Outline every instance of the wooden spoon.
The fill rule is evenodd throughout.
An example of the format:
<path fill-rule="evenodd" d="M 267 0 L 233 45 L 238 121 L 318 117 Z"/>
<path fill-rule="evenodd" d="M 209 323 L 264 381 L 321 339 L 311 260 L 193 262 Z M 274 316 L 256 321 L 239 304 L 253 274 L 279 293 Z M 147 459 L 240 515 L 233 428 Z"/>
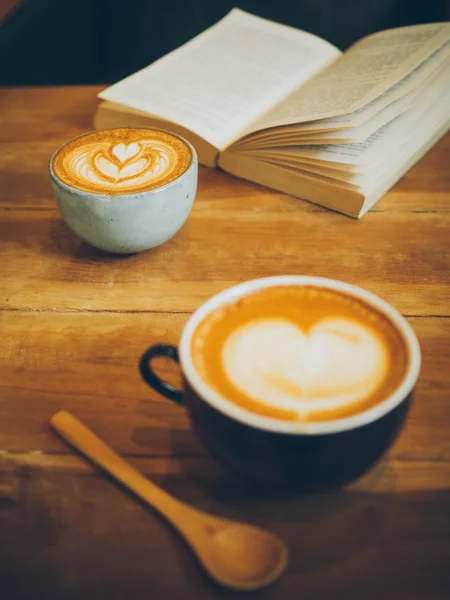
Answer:
<path fill-rule="evenodd" d="M 274 581 L 286 567 L 288 554 L 286 546 L 280 538 L 264 530 L 245 524 L 207 514 L 191 507 L 176 499 L 148 480 L 118 455 L 92 432 L 68 412 L 62 411 L 51 417 L 50 424 L 60 435 L 97 465 L 109 473 L 143 500 L 155 508 L 174 526 L 190 545 L 208 574 L 219 583 L 229 588 L 244 590 L 258 589 Z"/>

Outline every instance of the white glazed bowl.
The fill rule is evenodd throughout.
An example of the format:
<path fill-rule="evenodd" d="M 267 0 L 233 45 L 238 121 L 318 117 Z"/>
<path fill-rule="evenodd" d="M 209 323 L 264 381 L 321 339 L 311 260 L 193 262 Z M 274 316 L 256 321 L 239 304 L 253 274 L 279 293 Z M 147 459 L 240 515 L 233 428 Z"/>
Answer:
<path fill-rule="evenodd" d="M 161 245 L 175 235 L 184 224 L 191 210 L 196 193 L 198 176 L 198 161 L 195 149 L 184 139 L 180 138 L 191 149 L 192 161 L 189 167 L 180 177 L 161 187 L 145 191 L 120 195 L 99 194 L 80 190 L 63 183 L 55 174 L 52 167 L 54 154 L 49 163 L 50 182 L 60 211 L 69 228 L 83 240 L 98 248 L 113 253 L 126 254 L 137 253 Z"/>

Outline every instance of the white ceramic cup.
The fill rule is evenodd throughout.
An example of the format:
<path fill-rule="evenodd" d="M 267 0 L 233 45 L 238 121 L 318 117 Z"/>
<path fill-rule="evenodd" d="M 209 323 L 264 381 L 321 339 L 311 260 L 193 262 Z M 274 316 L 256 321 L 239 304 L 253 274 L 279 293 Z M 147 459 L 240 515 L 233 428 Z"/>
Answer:
<path fill-rule="evenodd" d="M 184 224 L 191 210 L 196 193 L 198 176 L 198 160 L 196 152 L 191 144 L 177 135 L 190 148 L 192 155 L 191 164 L 182 175 L 165 185 L 145 191 L 112 195 L 83 191 L 68 185 L 55 175 L 52 166 L 56 151 L 49 163 L 50 182 L 60 211 L 69 228 L 83 240 L 98 248 L 112 253 L 129 254 L 140 252 L 161 245 L 175 235 Z"/>

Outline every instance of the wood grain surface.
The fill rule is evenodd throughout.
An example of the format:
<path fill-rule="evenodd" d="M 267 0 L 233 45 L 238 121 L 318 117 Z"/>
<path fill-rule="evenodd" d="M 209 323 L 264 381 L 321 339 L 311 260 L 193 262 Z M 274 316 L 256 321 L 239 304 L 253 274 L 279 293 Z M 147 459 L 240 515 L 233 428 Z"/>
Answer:
<path fill-rule="evenodd" d="M 391 190 L 360 222 L 212 170 L 200 169 L 198 193 L 192 214 L 183 229 L 163 247 L 136 256 L 116 257 L 93 249 L 71 233 L 60 218 L 48 184 L 47 165 L 51 154 L 66 140 L 90 129 L 99 87 L 0 89 L 0 599 L 7 600 L 199 599 L 251 598 L 268 600 L 333 599 L 442 600 L 450 598 L 450 288 L 448 239 L 450 232 L 450 134 L 442 141 Z M 423 369 L 408 424 L 387 457 L 365 478 L 343 490 L 330 494 L 284 497 L 253 494 L 223 473 L 196 438 L 184 410 L 150 390 L 139 377 L 137 362 L 145 348 L 155 342 L 176 343 L 189 314 L 214 293 L 246 279 L 274 274 L 312 274 L 343 279 L 379 293 L 404 313 L 418 334 L 423 350 Z M 293 555 L 287 572 L 277 584 L 254 594 L 226 592 L 206 579 L 186 547 L 159 517 L 77 457 L 48 427 L 48 417 L 61 408 L 72 412 L 158 484 L 191 505 L 267 527 L 285 538 Z M 161 362 L 159 371 L 176 383 L 180 377 L 173 365 Z"/>

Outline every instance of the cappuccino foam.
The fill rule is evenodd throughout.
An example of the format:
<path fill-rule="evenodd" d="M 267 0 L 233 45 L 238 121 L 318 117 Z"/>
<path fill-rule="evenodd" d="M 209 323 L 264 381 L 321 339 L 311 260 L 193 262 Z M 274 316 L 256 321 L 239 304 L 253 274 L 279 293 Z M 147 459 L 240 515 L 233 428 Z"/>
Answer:
<path fill-rule="evenodd" d="M 87 192 L 112 195 L 135 193 L 160 187 L 172 181 L 184 173 L 191 164 L 192 158 L 190 148 L 178 137 L 162 131 L 148 129 L 121 128 L 94 132 L 79 137 L 69 142 L 58 151 L 52 161 L 53 172 L 60 180 L 68 185 Z"/>
<path fill-rule="evenodd" d="M 305 421 L 322 421 L 345 417 L 362 411 L 386 398 L 400 383 L 406 372 L 408 356 L 403 338 L 391 322 L 379 312 L 356 298 L 333 290 L 308 286 L 280 286 L 263 289 L 222 307 L 205 317 L 195 330 L 192 342 L 192 354 L 195 367 L 207 384 L 224 397 L 255 413 L 282 419 Z"/>

